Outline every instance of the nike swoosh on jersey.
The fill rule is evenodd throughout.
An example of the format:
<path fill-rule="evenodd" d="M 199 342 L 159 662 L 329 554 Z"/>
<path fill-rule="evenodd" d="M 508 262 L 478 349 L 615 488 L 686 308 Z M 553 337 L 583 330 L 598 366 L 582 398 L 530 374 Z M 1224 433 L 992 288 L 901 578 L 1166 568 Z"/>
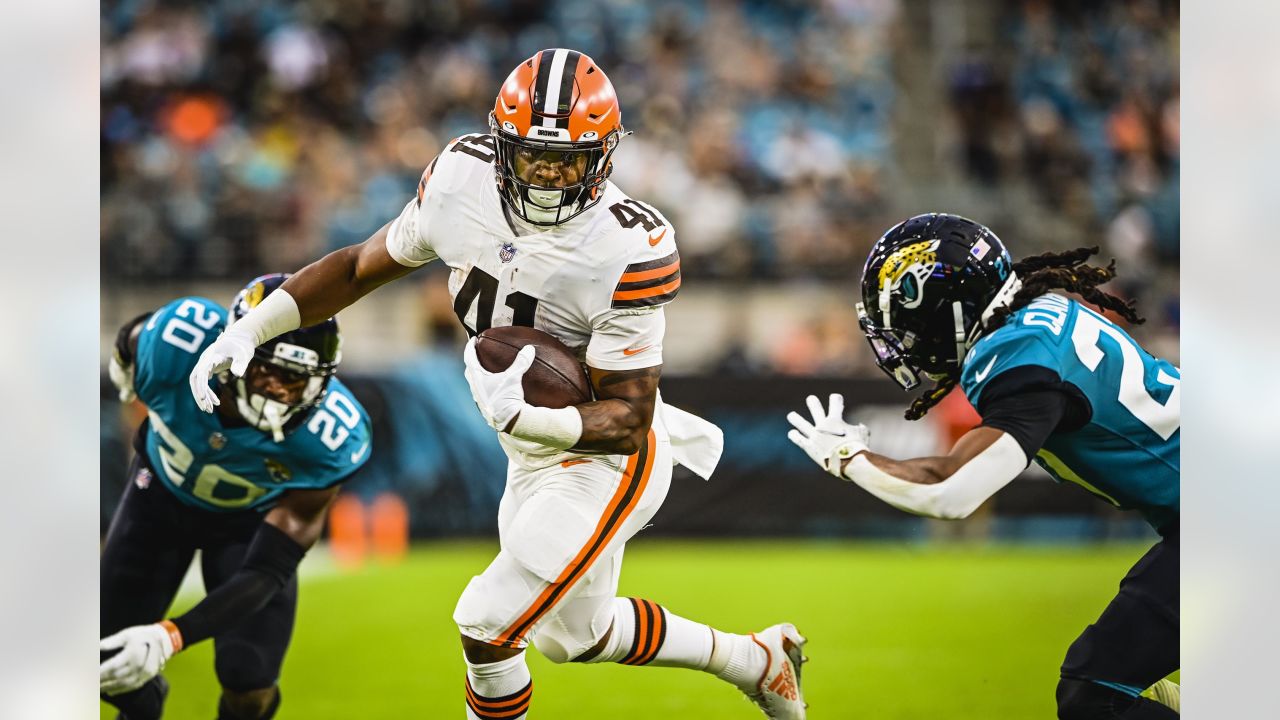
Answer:
<path fill-rule="evenodd" d="M 976 382 L 982 382 L 991 370 L 999 355 L 995 355 L 990 361 L 981 371 L 976 372 L 974 378 Z"/>
<path fill-rule="evenodd" d="M 357 451 L 351 454 L 351 460 L 353 463 L 358 462 L 362 458 L 369 447 L 369 442 L 365 441 L 367 442 Z"/>
<path fill-rule="evenodd" d="M 667 230 L 665 227 L 656 237 L 652 236 L 648 237 L 649 245 L 652 246 L 656 246 L 665 236 Z"/>
<path fill-rule="evenodd" d="M 642 352 L 653 346 L 647 345 L 637 348 L 628 348 L 621 351 L 626 356 L 631 356 Z"/>

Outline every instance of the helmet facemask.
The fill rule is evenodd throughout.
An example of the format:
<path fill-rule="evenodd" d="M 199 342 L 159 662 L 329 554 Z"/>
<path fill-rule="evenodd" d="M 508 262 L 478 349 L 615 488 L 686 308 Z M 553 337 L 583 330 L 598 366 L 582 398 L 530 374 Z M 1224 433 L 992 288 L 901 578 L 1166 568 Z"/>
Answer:
<path fill-rule="evenodd" d="M 244 376 L 234 380 L 237 408 L 243 419 L 257 429 L 271 433 L 275 442 L 284 441 L 286 428 L 293 419 L 302 417 L 323 400 L 330 380 L 336 370 L 337 363 L 321 363 L 317 352 L 310 348 L 281 341 L 262 346 L 255 351 L 255 356 Z"/>
<path fill-rule="evenodd" d="M 907 391 L 920 385 L 921 375 L 936 381 L 958 376 L 960 368 L 968 352 L 982 335 L 986 324 L 996 310 L 1008 305 L 1021 286 L 1021 281 L 1011 272 L 1009 277 L 990 303 L 977 314 L 959 300 L 951 302 L 951 332 L 947 335 L 954 352 L 947 352 L 947 341 L 938 341 L 938 333 L 928 333 L 934 337 L 932 343 L 924 333 L 901 329 L 879 326 L 870 316 L 861 302 L 857 304 L 859 324 L 867 338 L 878 366 Z M 928 356 L 921 350 L 928 345 L 943 345 L 938 354 Z M 894 301 L 891 297 L 889 301 L 891 309 Z"/>
<path fill-rule="evenodd" d="M 494 165 L 501 196 L 518 217 L 534 225 L 547 226 L 562 224 L 582 213 L 602 198 L 602 187 L 611 171 L 610 158 L 622 134 L 614 129 L 606 137 L 585 142 L 574 142 L 525 138 L 515 134 L 515 128 L 501 128 L 491 112 L 490 123 L 497 153 Z"/>
<path fill-rule="evenodd" d="M 312 325 L 287 332 L 257 346 L 243 378 L 236 378 L 226 369 L 218 375 L 219 383 L 234 389 L 237 410 L 244 420 L 259 430 L 271 433 L 275 442 L 282 442 L 287 432 L 298 425 L 309 412 L 323 400 L 330 380 L 336 372 L 341 359 L 341 339 L 336 318 L 331 318 Z M 273 273 L 255 278 L 238 293 L 232 302 L 228 329 L 288 280 L 289 274 Z"/>

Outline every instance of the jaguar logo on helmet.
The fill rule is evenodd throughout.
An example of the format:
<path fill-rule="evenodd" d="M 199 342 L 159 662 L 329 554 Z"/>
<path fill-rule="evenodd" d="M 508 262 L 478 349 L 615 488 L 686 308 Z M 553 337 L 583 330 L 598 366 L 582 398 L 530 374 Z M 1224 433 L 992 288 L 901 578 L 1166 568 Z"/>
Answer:
<path fill-rule="evenodd" d="M 938 240 L 929 240 L 907 245 L 893 252 L 885 261 L 879 272 L 878 279 L 881 312 L 889 312 L 889 300 L 894 292 L 899 292 L 903 308 L 913 309 L 920 306 L 924 296 L 925 285 L 937 267 L 937 256 Z"/>
<path fill-rule="evenodd" d="M 265 284 L 259 280 L 257 280 L 244 290 L 243 302 L 246 309 L 251 309 L 260 304 L 265 295 Z"/>

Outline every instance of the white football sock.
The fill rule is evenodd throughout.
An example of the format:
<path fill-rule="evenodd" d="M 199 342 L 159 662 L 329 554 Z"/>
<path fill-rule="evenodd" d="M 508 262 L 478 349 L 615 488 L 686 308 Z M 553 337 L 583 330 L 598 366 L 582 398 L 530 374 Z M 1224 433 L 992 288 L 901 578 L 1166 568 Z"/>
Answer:
<path fill-rule="evenodd" d="M 708 671 L 749 693 L 757 691 L 757 685 L 766 669 L 768 658 L 763 648 L 749 636 L 718 631 L 714 631 L 714 649 L 707 667 Z"/>
<path fill-rule="evenodd" d="M 526 717 L 532 694 L 531 678 L 523 652 L 517 655 L 494 663 L 474 664 L 467 660 L 466 689 L 467 720 L 520 720 Z"/>
<path fill-rule="evenodd" d="M 764 651 L 748 636 L 726 633 L 676 615 L 651 601 L 633 598 L 615 598 L 613 629 L 606 647 L 588 662 L 616 662 L 624 664 L 687 668 L 709 672 L 744 689 L 753 690 L 765 668 L 766 659 Z"/>

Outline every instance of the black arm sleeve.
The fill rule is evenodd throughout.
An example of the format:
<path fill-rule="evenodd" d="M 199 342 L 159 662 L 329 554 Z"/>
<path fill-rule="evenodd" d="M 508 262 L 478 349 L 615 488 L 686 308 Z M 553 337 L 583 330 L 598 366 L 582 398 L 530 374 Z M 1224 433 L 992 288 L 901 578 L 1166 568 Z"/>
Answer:
<path fill-rule="evenodd" d="M 219 634 L 262 608 L 291 578 L 306 551 L 284 532 L 273 525 L 264 522 L 257 531 L 247 551 L 243 567 L 225 583 L 214 590 L 188 612 L 172 620 L 182 635 L 184 647 Z"/>
<path fill-rule="evenodd" d="M 978 411 L 983 420 L 981 425 L 1001 430 L 1015 438 L 1028 458 L 1034 457 L 1052 433 L 1077 430 L 1089 421 L 1091 409 L 1086 398 L 1074 385 L 1062 381 L 1057 374 L 1046 368 L 1035 366 L 1022 366 L 1007 371 L 995 377 L 986 385 L 980 397 Z"/>

